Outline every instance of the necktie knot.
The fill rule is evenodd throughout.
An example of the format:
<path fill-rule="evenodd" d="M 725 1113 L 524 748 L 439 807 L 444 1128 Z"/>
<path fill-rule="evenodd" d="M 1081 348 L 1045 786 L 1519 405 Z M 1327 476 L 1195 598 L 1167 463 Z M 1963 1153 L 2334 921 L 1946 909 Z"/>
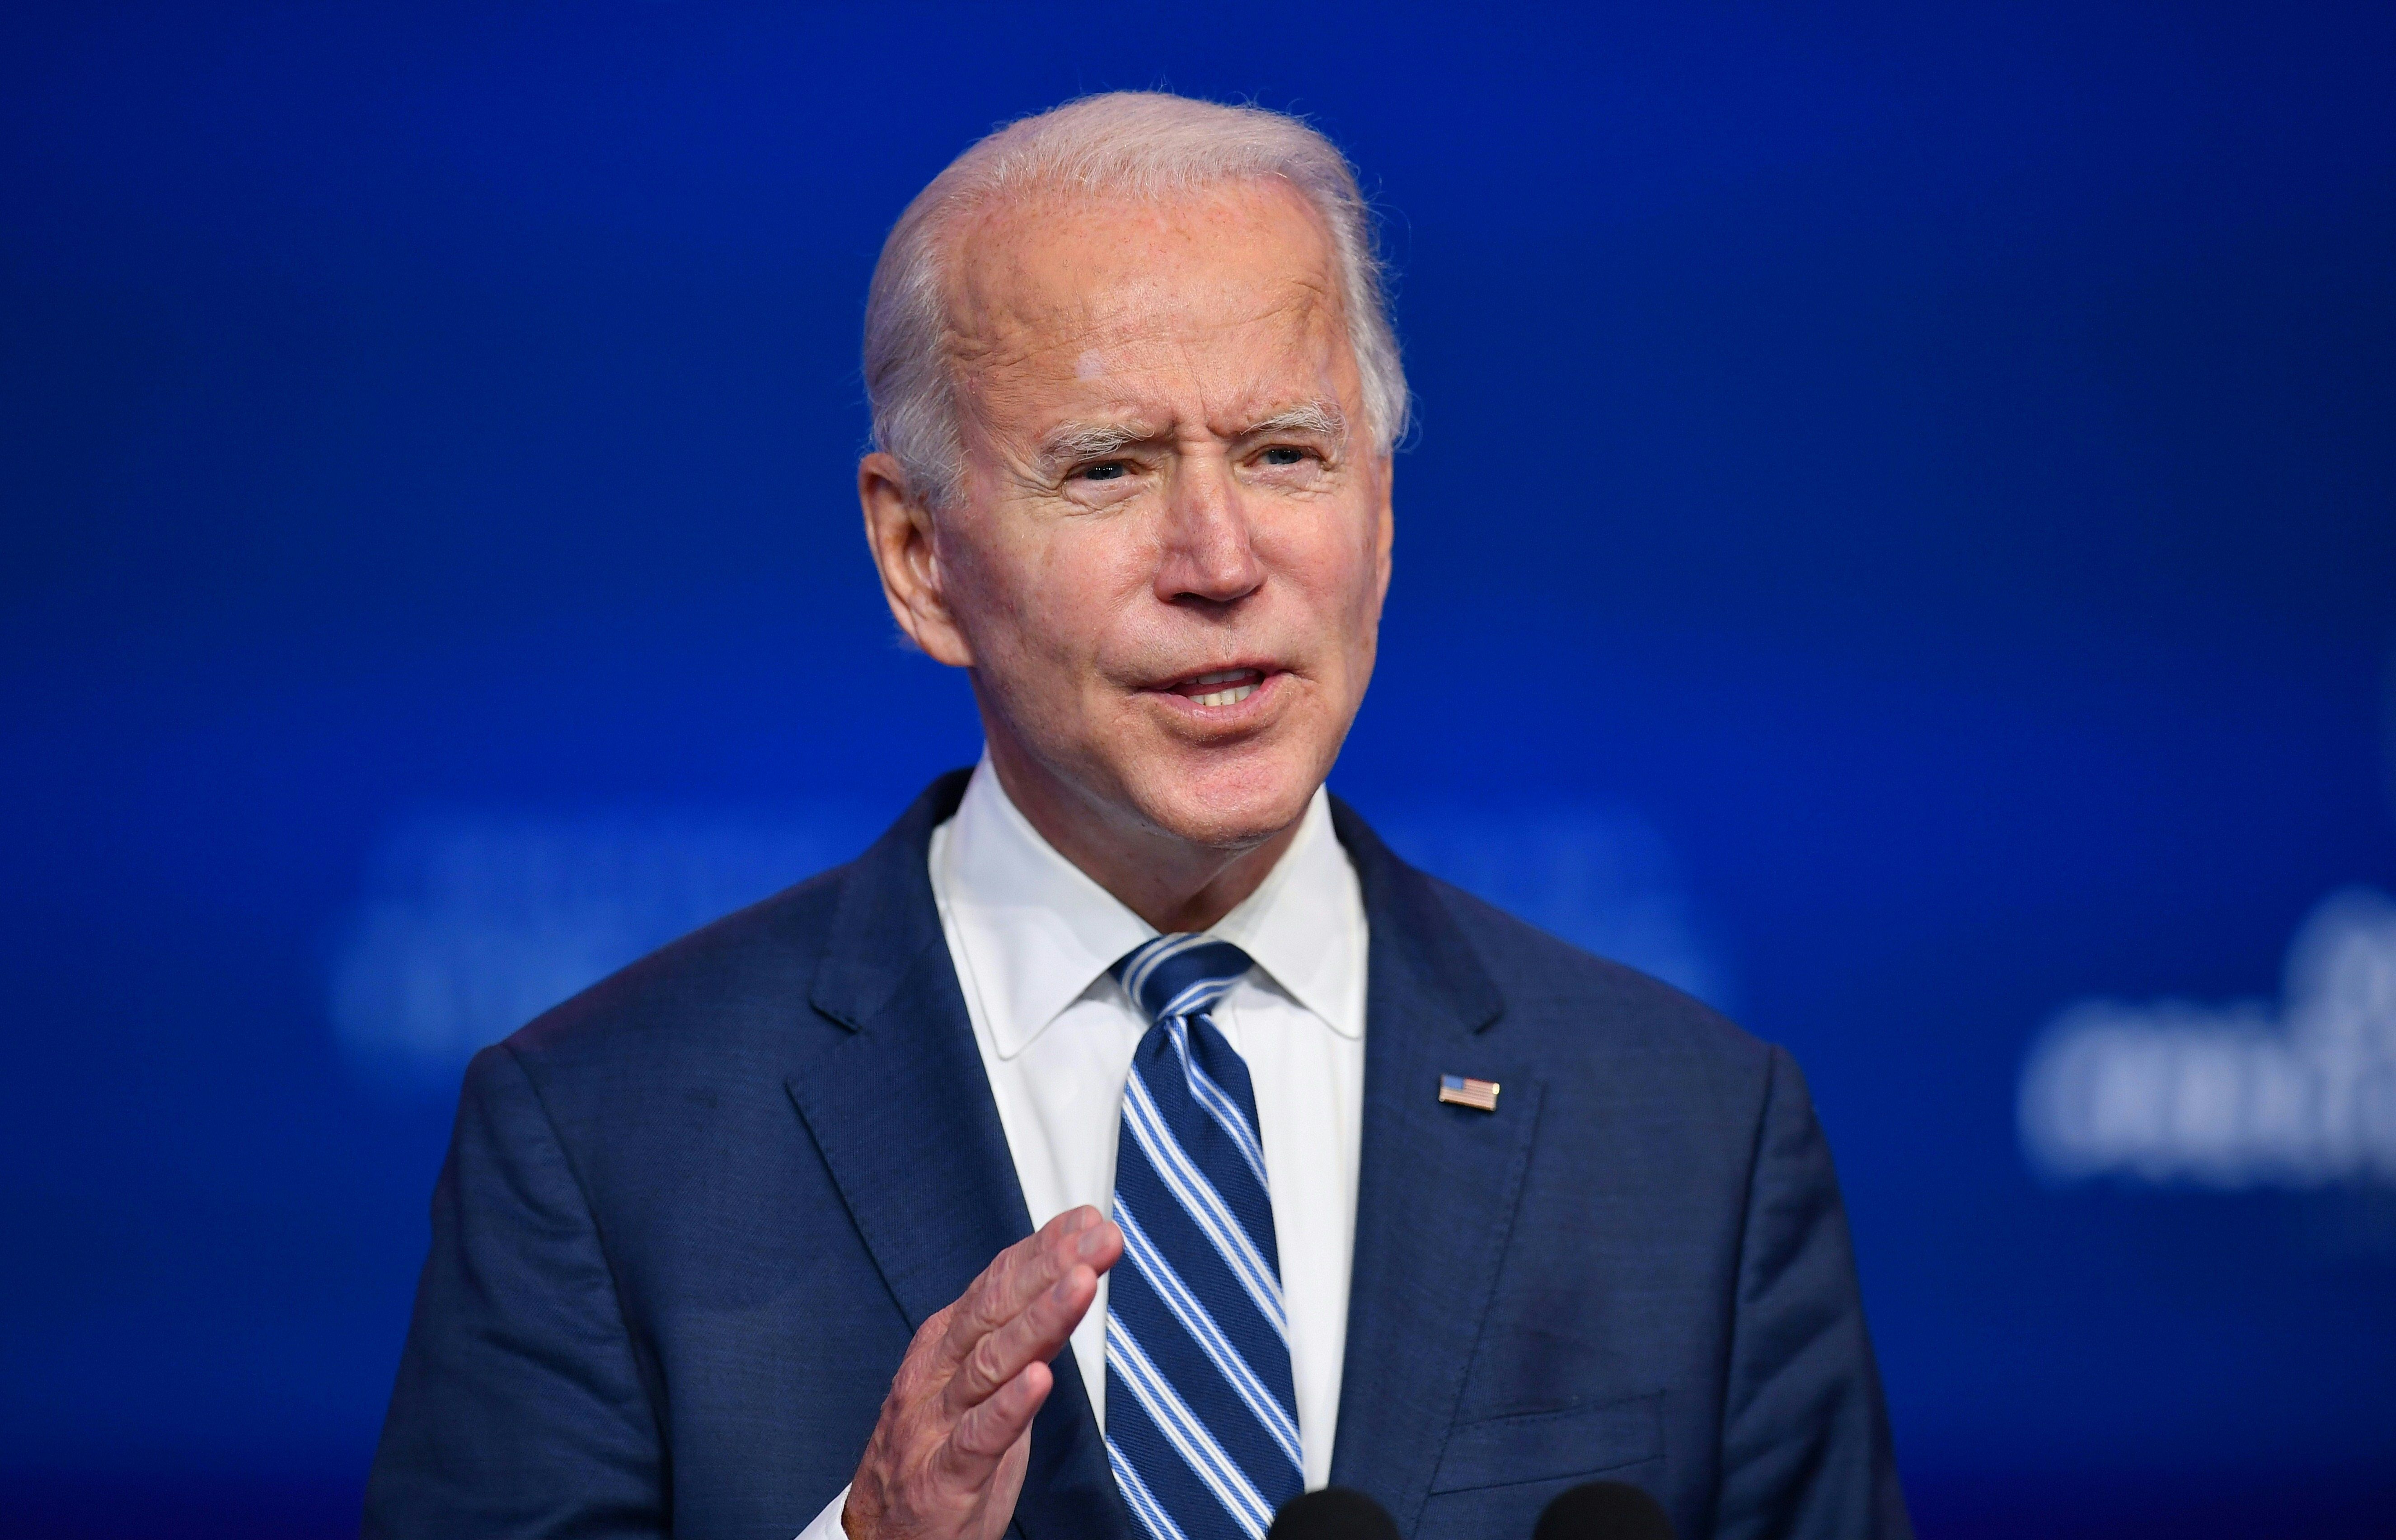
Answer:
<path fill-rule="evenodd" d="M 1252 960 L 1236 945 L 1194 932 L 1160 935 L 1126 954 L 1110 970 L 1151 1023 L 1208 1013 L 1252 966 Z"/>

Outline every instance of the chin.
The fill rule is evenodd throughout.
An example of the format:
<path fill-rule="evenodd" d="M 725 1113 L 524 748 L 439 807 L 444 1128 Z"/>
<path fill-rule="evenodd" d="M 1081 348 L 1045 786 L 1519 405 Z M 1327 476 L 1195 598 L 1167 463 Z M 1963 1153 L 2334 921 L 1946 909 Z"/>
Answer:
<path fill-rule="evenodd" d="M 1254 847 L 1300 819 L 1324 775 L 1314 755 L 1285 750 L 1227 755 L 1204 751 L 1196 756 L 1171 756 L 1171 762 L 1129 777 L 1144 813 L 1165 830 L 1193 844 L 1229 851 Z"/>

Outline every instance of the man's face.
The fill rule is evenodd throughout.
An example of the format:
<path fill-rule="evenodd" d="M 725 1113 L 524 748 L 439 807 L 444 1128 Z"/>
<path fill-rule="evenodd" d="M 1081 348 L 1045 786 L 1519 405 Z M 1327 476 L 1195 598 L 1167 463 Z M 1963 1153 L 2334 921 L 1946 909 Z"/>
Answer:
<path fill-rule="evenodd" d="M 1330 769 L 1371 675 L 1391 548 L 1390 462 L 1371 445 L 1328 240 L 1311 209 L 1285 186 L 1241 182 L 1163 203 L 1058 198 L 1016 203 L 966 229 L 951 289 L 966 474 L 963 495 L 930 521 L 936 582 L 997 752 L 1011 751 L 1090 813 L 1225 850 L 1254 844 L 1294 821 Z"/>

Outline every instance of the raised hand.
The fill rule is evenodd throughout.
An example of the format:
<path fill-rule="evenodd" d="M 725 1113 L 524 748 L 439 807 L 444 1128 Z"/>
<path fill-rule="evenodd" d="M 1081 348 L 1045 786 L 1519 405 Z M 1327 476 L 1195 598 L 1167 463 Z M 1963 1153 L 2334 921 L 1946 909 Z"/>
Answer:
<path fill-rule="evenodd" d="M 1083 1206 L 1055 1217 L 1036 1234 L 1003 1251 L 958 1299 L 925 1321 L 909 1346 L 851 1486 L 841 1520 L 849 1540 L 999 1540 L 1011 1518 L 1026 1470 L 1031 1424 L 1054 1385 L 1050 1364 L 1095 1298 L 1098 1276 L 1120 1258 L 1123 1236 L 1094 1208 Z"/>

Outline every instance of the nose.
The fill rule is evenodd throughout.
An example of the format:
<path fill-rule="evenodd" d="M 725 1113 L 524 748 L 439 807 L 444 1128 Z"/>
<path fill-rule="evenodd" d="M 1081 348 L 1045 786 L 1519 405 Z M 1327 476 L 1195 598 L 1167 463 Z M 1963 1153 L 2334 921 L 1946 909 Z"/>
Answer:
<path fill-rule="evenodd" d="M 1210 454 L 1180 456 L 1168 489 L 1155 586 L 1156 597 L 1168 604 L 1230 604 L 1254 591 L 1263 581 L 1264 570 L 1255 547 L 1253 525 L 1226 457 L 1218 450 Z"/>

